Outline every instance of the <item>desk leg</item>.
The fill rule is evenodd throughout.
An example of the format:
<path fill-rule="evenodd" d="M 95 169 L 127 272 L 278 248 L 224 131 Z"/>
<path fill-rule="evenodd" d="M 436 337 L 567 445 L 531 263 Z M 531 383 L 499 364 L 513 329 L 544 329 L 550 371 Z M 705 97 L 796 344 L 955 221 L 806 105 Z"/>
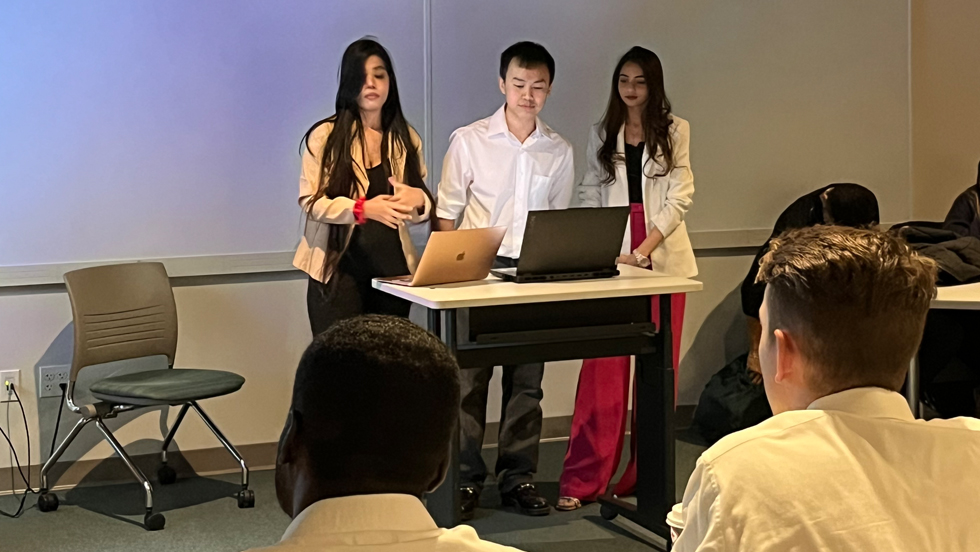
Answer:
<path fill-rule="evenodd" d="M 452 432 L 452 437 L 449 450 L 450 460 L 449 468 L 444 481 L 436 490 L 426 496 L 427 509 L 439 527 L 448 528 L 454 527 L 460 523 L 461 508 L 458 491 L 459 485 L 459 450 L 460 442 L 458 420 Z M 438 331 L 441 339 L 450 349 L 455 356 L 457 347 L 456 330 L 456 311 L 452 309 L 439 311 L 434 311 L 430 309 L 428 313 L 428 320 L 429 330 L 434 332 Z"/>
<path fill-rule="evenodd" d="M 920 366 L 917 352 L 910 363 L 905 389 L 907 401 L 914 417 L 921 418 L 920 401 Z"/>
<path fill-rule="evenodd" d="M 426 309 L 426 330 L 441 338 L 440 323 L 440 313 L 441 311 L 433 309 Z"/>
<path fill-rule="evenodd" d="M 636 356 L 636 399 L 633 407 L 636 413 L 636 431 L 631 438 L 636 439 L 637 473 L 636 506 L 609 495 L 600 498 L 602 516 L 608 520 L 621 515 L 664 538 L 670 548 L 669 530 L 666 524 L 666 516 L 675 501 L 674 388 L 674 380 L 671 326 L 671 303 L 669 294 L 660 297 L 660 329 L 657 340 L 657 351 L 653 354 Z"/>

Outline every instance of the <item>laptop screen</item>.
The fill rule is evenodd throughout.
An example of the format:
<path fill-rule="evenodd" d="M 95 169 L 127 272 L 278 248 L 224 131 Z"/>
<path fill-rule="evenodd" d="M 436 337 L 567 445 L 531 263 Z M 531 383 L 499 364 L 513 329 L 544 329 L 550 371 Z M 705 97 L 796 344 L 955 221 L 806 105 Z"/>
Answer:
<path fill-rule="evenodd" d="M 605 208 L 579 208 L 560 210 L 529 212 L 517 274 L 551 274 L 604 271 L 614 269 L 624 241 L 630 209 L 626 207 L 609 207 Z"/>

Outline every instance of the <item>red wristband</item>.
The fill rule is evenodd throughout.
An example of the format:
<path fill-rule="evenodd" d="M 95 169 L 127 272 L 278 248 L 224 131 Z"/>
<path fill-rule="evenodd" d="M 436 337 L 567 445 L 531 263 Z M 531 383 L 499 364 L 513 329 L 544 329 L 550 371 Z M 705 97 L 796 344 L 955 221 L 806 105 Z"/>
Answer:
<path fill-rule="evenodd" d="M 364 213 L 364 204 L 366 200 L 364 197 L 361 197 L 356 200 L 353 208 L 353 212 L 356 224 L 360 225 L 365 223 L 367 220 Z"/>

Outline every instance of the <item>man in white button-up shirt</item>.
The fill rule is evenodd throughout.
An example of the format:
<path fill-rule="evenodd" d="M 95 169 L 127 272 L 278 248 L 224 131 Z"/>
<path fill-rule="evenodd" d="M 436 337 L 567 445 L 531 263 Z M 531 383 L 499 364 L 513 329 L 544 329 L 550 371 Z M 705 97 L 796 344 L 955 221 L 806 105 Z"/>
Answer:
<path fill-rule="evenodd" d="M 537 117 L 549 96 L 554 75 L 554 60 L 544 47 L 528 41 L 510 46 L 501 56 L 499 86 L 507 101 L 494 115 L 454 131 L 445 159 L 439 186 L 436 214 L 440 230 L 475 228 L 504 227 L 506 231 L 497 259 L 497 267 L 514 267 L 520 255 L 529 210 L 567 209 L 573 192 L 574 168 L 572 146 Z M 532 478 L 536 468 L 540 435 L 543 363 L 503 367 L 504 394 L 496 473 L 504 503 L 527 515 L 545 515 L 551 509 L 534 487 Z M 493 368 L 462 370 L 461 452 L 462 514 L 464 521 L 472 516 L 488 472 L 481 455 L 485 426 L 488 385 Z"/>
<path fill-rule="evenodd" d="M 569 143 L 537 117 L 549 94 L 550 84 L 548 70 L 540 66 L 522 67 L 513 59 L 506 78 L 499 79 L 501 89 L 508 101 L 491 116 L 456 130 L 451 136 L 438 189 L 437 216 L 440 220 L 440 230 L 453 230 L 459 220 L 459 229 L 503 227 L 507 230 L 498 256 L 517 260 L 520 256 L 528 210 L 568 209 L 574 188 L 573 150 Z"/>
<path fill-rule="evenodd" d="M 766 391 L 775 416 L 752 428 L 725 437 L 702 455 L 688 484 L 682 506 L 683 529 L 673 548 L 677 551 L 835 551 L 926 551 L 963 552 L 980 549 L 980 421 L 968 418 L 916 421 L 900 391 L 908 366 L 919 345 L 929 305 L 935 291 L 935 263 L 914 253 L 903 241 L 875 231 L 825 226 L 794 231 L 774 240 L 760 267 L 760 279 L 767 283 L 761 314 L 760 360 Z"/>
<path fill-rule="evenodd" d="M 472 526 L 439 529 L 419 498 L 439 485 L 446 473 L 459 399 L 458 366 L 448 348 L 427 332 L 403 318 L 374 315 L 344 320 L 317 336 L 303 355 L 296 373 L 292 402 L 276 462 L 276 493 L 280 506 L 293 520 L 279 543 L 265 552 L 518 552 L 514 549 L 480 540 Z"/>

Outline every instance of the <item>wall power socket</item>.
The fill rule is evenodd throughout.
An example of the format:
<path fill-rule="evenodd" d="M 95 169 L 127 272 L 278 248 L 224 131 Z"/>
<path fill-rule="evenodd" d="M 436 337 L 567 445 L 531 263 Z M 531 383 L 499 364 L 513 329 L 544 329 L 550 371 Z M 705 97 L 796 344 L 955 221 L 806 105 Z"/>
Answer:
<path fill-rule="evenodd" d="M 6 371 L 0 371 L 0 402 L 11 402 L 16 400 L 15 394 L 11 391 L 7 390 L 6 382 L 12 383 L 15 387 L 19 395 L 22 395 L 22 388 L 20 387 L 19 374 L 19 370 L 8 370 Z"/>
<path fill-rule="evenodd" d="M 64 384 L 67 386 L 69 382 L 70 366 L 66 365 L 55 365 L 51 366 L 38 366 L 38 398 L 53 397 L 60 398 L 62 393 L 59 384 Z"/>

